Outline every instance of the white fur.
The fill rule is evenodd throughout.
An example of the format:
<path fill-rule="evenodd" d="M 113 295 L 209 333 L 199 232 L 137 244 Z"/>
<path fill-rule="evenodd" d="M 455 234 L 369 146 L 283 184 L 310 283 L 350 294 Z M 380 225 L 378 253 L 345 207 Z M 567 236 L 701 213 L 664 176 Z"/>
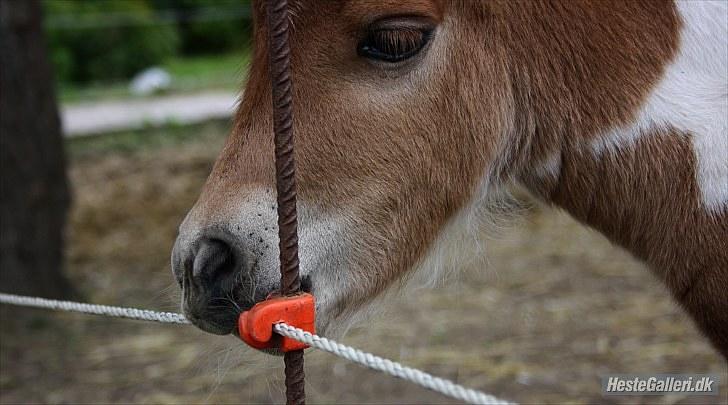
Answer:
<path fill-rule="evenodd" d="M 349 222 L 349 215 L 335 215 L 337 243 L 323 241 L 305 246 L 306 235 L 316 231 L 302 224 L 302 271 L 308 269 L 307 262 L 319 262 L 312 270 L 316 275 L 313 279 L 317 303 L 317 327 L 329 337 L 344 334 L 348 328 L 375 313 L 380 313 L 385 309 L 384 304 L 392 301 L 393 296 L 401 296 L 403 290 L 433 287 L 443 282 L 456 272 L 481 270 L 486 266 L 485 237 L 496 231 L 517 212 L 518 205 L 504 188 L 492 184 L 492 170 L 487 170 L 481 185 L 467 204 L 462 208 L 444 225 L 427 251 L 411 271 L 407 272 L 401 282 L 389 285 L 384 291 L 360 305 L 348 305 L 341 314 L 332 314 L 332 306 L 346 299 L 356 281 L 350 269 L 352 265 L 374 268 L 379 265 L 376 256 L 366 255 L 371 257 L 372 262 L 367 264 L 358 263 L 348 264 L 345 258 L 351 255 L 358 256 L 355 245 L 347 242 L 356 231 Z M 322 252 L 322 246 L 335 247 L 336 252 Z M 337 264 L 330 261 L 331 257 L 339 258 Z"/>
<path fill-rule="evenodd" d="M 252 273 L 253 287 L 246 293 L 255 299 L 256 293 L 270 291 L 278 285 L 280 278 L 279 268 L 280 264 L 277 230 L 275 191 L 267 188 L 258 188 L 246 192 L 237 202 L 226 209 L 213 212 L 203 206 L 194 207 L 181 225 L 172 260 L 174 269 L 175 259 L 204 235 L 209 237 L 217 232 L 235 235 L 234 241 L 244 253 L 247 265 Z M 333 213 L 323 213 L 312 203 L 298 200 L 300 276 L 314 275 L 312 279 L 316 293 L 317 325 L 321 332 L 325 332 L 332 322 L 333 309 L 357 282 L 353 279 L 347 259 L 348 240 L 353 233 L 344 215 Z"/>
<path fill-rule="evenodd" d="M 415 267 L 412 272 L 407 274 L 407 284 L 412 287 L 433 287 L 447 279 L 453 272 L 475 267 L 483 267 L 485 257 L 482 229 L 481 225 L 488 216 L 485 203 L 476 198 L 451 218 L 442 228 L 425 255 Z"/>
<path fill-rule="evenodd" d="M 554 153 L 547 158 L 540 162 L 534 169 L 534 173 L 537 178 L 544 179 L 558 179 L 560 174 L 561 168 L 561 153 Z"/>
<path fill-rule="evenodd" d="M 441 229 L 433 243 L 404 281 L 407 288 L 432 287 L 442 283 L 455 273 L 466 271 L 481 271 L 487 265 L 487 259 L 485 242 L 488 237 L 497 235 L 501 229 L 505 229 L 513 219 L 518 217 L 522 207 L 512 196 L 507 186 L 493 181 L 492 170 L 487 170 L 480 185 L 466 205 L 453 215 Z"/>
<path fill-rule="evenodd" d="M 636 139 L 657 129 L 671 127 L 690 134 L 697 163 L 696 175 L 704 205 L 709 211 L 718 212 L 728 205 L 728 1 L 682 1 L 677 4 L 683 24 L 678 55 L 668 67 L 663 78 L 648 99 L 635 122 L 630 126 L 616 129 L 592 144 L 594 152 L 599 156 L 607 149 L 629 147 Z"/>

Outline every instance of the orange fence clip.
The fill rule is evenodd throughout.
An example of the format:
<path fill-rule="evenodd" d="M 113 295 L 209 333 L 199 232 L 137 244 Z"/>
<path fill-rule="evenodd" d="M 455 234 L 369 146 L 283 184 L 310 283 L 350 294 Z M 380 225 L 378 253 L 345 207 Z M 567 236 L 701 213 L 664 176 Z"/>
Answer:
<path fill-rule="evenodd" d="M 238 320 L 239 333 L 242 340 L 250 346 L 258 349 L 279 348 L 284 352 L 305 349 L 307 345 L 290 338 L 274 335 L 273 330 L 274 324 L 282 322 L 315 334 L 315 306 L 313 294 L 303 293 L 294 296 L 274 297 L 258 303 L 249 310 L 242 313 Z"/>

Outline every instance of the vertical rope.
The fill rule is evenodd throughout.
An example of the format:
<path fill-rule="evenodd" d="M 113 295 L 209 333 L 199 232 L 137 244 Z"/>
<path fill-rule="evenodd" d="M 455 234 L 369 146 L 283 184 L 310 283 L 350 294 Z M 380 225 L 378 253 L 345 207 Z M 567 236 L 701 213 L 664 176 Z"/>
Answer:
<path fill-rule="evenodd" d="M 290 74 L 290 53 L 288 8 L 287 0 L 267 0 L 267 18 L 269 49 L 269 66 L 272 85 L 273 117 L 277 197 L 281 283 L 280 291 L 284 296 L 298 293 L 300 288 L 296 203 L 296 194 L 292 116 L 292 86 Z M 303 350 L 284 353 L 286 395 L 288 404 L 305 404 L 305 394 Z"/>

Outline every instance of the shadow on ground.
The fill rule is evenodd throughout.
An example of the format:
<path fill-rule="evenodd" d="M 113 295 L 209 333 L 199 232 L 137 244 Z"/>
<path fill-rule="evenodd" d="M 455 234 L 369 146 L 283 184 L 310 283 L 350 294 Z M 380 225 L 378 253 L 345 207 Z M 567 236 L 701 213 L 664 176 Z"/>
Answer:
<path fill-rule="evenodd" d="M 725 401 L 725 397 L 601 397 L 600 376 L 607 373 L 719 373 L 726 393 L 726 366 L 643 266 L 599 236 L 560 213 L 535 207 L 521 221 L 487 242 L 490 268 L 457 276 L 436 289 L 408 293 L 379 316 L 351 331 L 342 341 L 502 397 L 526 403 L 598 402 L 607 403 L 692 403 Z M 0 337 L 0 402 L 96 403 L 100 402 L 189 403 L 283 402 L 281 361 L 248 350 L 235 339 L 207 335 L 191 327 L 163 325 L 39 311 L 23 312 L 19 320 L 14 309 L 2 307 L 3 326 Z M 223 140 L 224 124 L 205 124 L 165 141 L 137 134 L 114 140 L 87 140 L 71 143 L 71 177 L 76 197 L 70 222 L 67 270 L 91 302 L 177 311 L 178 294 L 169 269 L 169 253 L 179 222 L 194 202 Z M 308 398 L 310 403 L 450 403 L 447 398 L 359 367 L 329 355 L 312 351 L 306 356 Z"/>

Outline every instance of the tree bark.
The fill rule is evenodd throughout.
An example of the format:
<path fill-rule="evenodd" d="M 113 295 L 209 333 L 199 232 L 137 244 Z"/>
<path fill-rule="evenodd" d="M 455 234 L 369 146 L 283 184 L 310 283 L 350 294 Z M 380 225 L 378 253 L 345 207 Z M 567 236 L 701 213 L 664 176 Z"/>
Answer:
<path fill-rule="evenodd" d="M 69 283 L 62 273 L 64 230 L 69 203 L 69 195 L 61 130 L 51 69 L 41 23 L 41 7 L 39 1 L 13 0 L 1 0 L 0 5 L 0 250 L 0 290 L 20 294 L 30 294 L 56 298 L 67 297 L 73 294 Z"/>

